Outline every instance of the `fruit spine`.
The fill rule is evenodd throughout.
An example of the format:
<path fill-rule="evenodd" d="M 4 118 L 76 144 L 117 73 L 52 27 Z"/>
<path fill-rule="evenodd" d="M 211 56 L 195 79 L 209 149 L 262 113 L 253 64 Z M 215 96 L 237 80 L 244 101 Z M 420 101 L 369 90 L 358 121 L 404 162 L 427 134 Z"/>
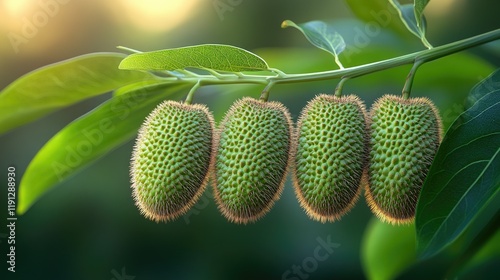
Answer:
<path fill-rule="evenodd" d="M 232 105 L 221 123 L 217 133 L 217 144 L 214 169 L 214 195 L 221 212 L 228 220 L 238 223 L 246 223 L 254 221 L 266 214 L 271 208 L 282 192 L 290 159 L 292 136 L 292 123 L 288 111 L 281 103 L 273 102 L 266 102 L 250 98 L 243 98 Z"/>
<path fill-rule="evenodd" d="M 407 99 L 391 95 L 385 95 L 375 102 L 370 112 L 370 125 L 371 147 L 368 172 L 369 182 L 365 193 L 368 204 L 374 213 L 383 220 L 395 224 L 413 222 L 417 200 L 422 186 L 439 145 L 441 137 L 441 123 L 438 111 L 430 100 L 423 98 L 413 98 Z"/>
<path fill-rule="evenodd" d="M 312 99 L 303 110 L 298 121 L 293 170 L 293 178 L 296 195 L 301 205 L 312 219 L 322 222 L 338 220 L 353 207 L 358 198 L 361 191 L 361 183 L 367 159 L 367 127 L 365 106 L 357 96 L 334 97 L 330 95 L 322 94 Z"/>
<path fill-rule="evenodd" d="M 185 104 L 173 101 L 165 101 L 155 108 L 149 115 L 140 129 L 134 149 L 131 164 L 131 177 L 134 201 L 144 216 L 157 222 L 172 220 L 185 213 L 200 197 L 207 183 L 209 176 L 209 171 L 213 163 L 213 155 L 214 145 L 213 136 L 214 126 L 213 117 L 206 106 Z"/>

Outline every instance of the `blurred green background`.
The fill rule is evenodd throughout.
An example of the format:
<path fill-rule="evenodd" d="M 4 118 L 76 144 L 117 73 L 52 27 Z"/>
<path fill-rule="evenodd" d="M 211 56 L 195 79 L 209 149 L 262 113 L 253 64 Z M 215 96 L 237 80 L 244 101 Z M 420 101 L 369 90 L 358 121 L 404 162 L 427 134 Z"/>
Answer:
<path fill-rule="evenodd" d="M 354 209 L 339 222 L 323 224 L 309 220 L 295 198 L 290 180 L 286 184 L 284 193 L 269 214 L 256 223 L 244 226 L 229 223 L 219 213 L 212 198 L 210 187 L 197 205 L 185 216 L 173 222 L 158 224 L 142 218 L 131 197 L 128 169 L 133 140 L 49 192 L 18 220 L 16 231 L 16 273 L 7 279 L 210 279 L 281 279 L 289 269 L 289 279 L 364 279 L 360 251 L 364 232 L 372 216 L 362 196 Z M 334 23 L 347 42 L 349 48 L 341 58 L 346 67 L 388 58 L 424 49 L 418 39 L 403 33 L 397 27 L 399 18 L 393 16 L 387 19 L 387 29 L 383 21 L 360 22 L 344 1 L 254 0 L 116 0 L 108 1 L 86 0 L 0 0 L 0 88 L 4 88 L 18 77 L 41 66 L 86 53 L 114 50 L 119 45 L 145 51 L 207 43 L 230 44 L 254 51 L 267 60 L 270 66 L 291 73 L 318 71 L 337 68 L 329 54 L 309 46 L 300 33 L 291 29 L 281 30 L 280 25 L 283 20 L 290 19 L 298 23 L 313 20 L 322 20 Z M 499 43 L 491 43 L 423 65 L 417 73 L 412 96 L 429 96 L 440 109 L 446 127 L 461 111 L 464 98 L 473 86 L 500 65 Z M 15 166 L 19 181 L 30 161 L 47 140 L 65 125 L 111 96 L 107 94 L 77 104 L 0 136 L 0 170 L 1 220 L 6 221 L 6 176 L 8 166 Z M 499 28 L 497 0 L 435 0 L 427 6 L 428 40 L 435 46 Z M 405 66 L 350 80 L 344 85 L 344 93 L 356 93 L 369 105 L 384 93 L 400 94 L 410 66 Z M 275 86 L 269 99 L 283 102 L 290 110 L 295 121 L 306 102 L 321 92 L 333 92 L 338 81 L 331 81 Z M 233 101 L 246 94 L 257 98 L 262 88 L 258 86 L 212 87 L 201 88 L 194 102 L 207 103 L 218 121 Z M 315 250 L 321 243 L 318 239 L 334 242 L 338 245 L 325 261 L 316 261 L 317 266 L 302 268 L 303 275 L 293 273 L 293 266 L 311 265 Z M 6 227 L 0 226 L 1 275 L 6 274 Z M 349 1 L 362 10 L 368 1 Z M 473 276 L 480 277 L 487 272 L 479 270 Z"/>

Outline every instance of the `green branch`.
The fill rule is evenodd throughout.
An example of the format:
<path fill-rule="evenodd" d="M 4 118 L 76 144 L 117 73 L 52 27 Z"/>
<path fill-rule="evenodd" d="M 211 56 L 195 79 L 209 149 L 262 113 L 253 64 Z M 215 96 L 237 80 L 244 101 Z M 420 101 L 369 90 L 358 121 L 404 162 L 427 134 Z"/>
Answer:
<path fill-rule="evenodd" d="M 384 70 L 408 64 L 415 64 L 419 65 L 443 57 L 483 44 L 500 39 L 500 28 L 492 31 L 441 46 L 389 59 L 357 66 L 341 69 L 328 71 L 296 74 L 287 74 L 283 73 L 268 75 L 252 75 L 242 74 L 238 75 L 234 74 L 224 75 L 223 78 L 209 74 L 192 76 L 188 75 L 178 79 L 196 84 L 199 83 L 199 86 L 210 85 L 233 84 L 261 84 L 266 85 L 271 84 L 275 85 L 278 84 L 319 81 L 320 80 L 337 79 L 341 78 L 346 79 L 357 77 Z M 167 80 L 173 78 L 166 78 Z"/>

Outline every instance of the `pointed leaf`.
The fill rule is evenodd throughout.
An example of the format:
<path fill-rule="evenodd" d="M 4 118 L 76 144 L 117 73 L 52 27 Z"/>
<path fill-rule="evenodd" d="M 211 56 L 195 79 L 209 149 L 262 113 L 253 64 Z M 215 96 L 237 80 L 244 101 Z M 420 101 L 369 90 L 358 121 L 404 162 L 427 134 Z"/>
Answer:
<path fill-rule="evenodd" d="M 425 7 L 428 1 L 418 1 L 413 4 L 400 4 L 398 0 L 389 0 L 391 4 L 395 7 L 399 14 L 400 18 L 405 25 L 409 31 L 419 38 L 426 47 L 430 48 L 432 47 L 425 37 L 426 29 L 426 23 L 425 18 L 423 14 L 423 10 Z"/>
<path fill-rule="evenodd" d="M 414 5 L 414 13 L 417 25 L 419 29 L 422 34 L 425 34 L 425 18 L 423 14 L 423 12 L 427 4 L 428 4 L 430 0 L 415 0 Z"/>
<path fill-rule="evenodd" d="M 417 206 L 416 215 L 416 223 L 418 250 L 421 258 L 427 258 L 437 253 L 457 238 L 477 217 L 481 211 L 492 203 L 498 203 L 500 197 L 500 123 L 500 87 L 498 87 L 500 79 L 500 71 L 497 71 L 484 82 L 497 87 L 476 86 L 470 95 L 480 97 L 474 104 L 458 117 L 447 132 L 441 144 L 422 189 Z M 500 208 L 498 204 L 495 211 L 488 211 L 489 215 L 496 213 Z"/>
<path fill-rule="evenodd" d="M 96 108 L 68 125 L 59 132 L 46 143 L 30 163 L 21 181 L 19 191 L 18 213 L 23 215 L 36 200 L 55 185 L 61 182 L 133 137 L 146 116 L 150 113 L 159 102 L 166 98 L 177 97 L 176 94 L 187 91 L 189 86 L 185 84 L 169 84 L 163 83 L 129 91 L 113 97 Z"/>
<path fill-rule="evenodd" d="M 120 69 L 149 70 L 170 70 L 170 71 L 188 68 L 211 69 L 211 70 L 229 72 L 258 71 L 267 70 L 268 66 L 266 62 L 258 56 L 246 50 L 234 46 L 213 44 L 202 45 L 163 50 L 133 54 L 124 59 L 120 64 Z"/>
<path fill-rule="evenodd" d="M 418 26 L 417 21 L 415 17 L 414 6 L 411 4 L 405 4 L 401 5 L 398 1 L 391 1 L 395 6 L 399 12 L 402 20 L 405 25 L 407 26 L 408 30 L 418 37 L 422 36 L 421 35 L 420 30 Z"/>
<path fill-rule="evenodd" d="M 156 79 L 151 74 L 140 72 L 119 70 L 118 65 L 125 55 L 118 53 L 94 53 L 80 56 L 43 67 L 33 71 L 19 78 L 0 92 L 0 134 L 14 128 L 35 120 L 53 111 L 70 105 L 85 99 L 101 94 L 130 83 L 143 80 Z"/>
<path fill-rule="evenodd" d="M 375 280 L 395 279 L 397 275 L 413 264 L 416 259 L 415 228 L 414 224 L 407 226 L 394 226 L 380 221 L 374 218 L 370 223 L 365 232 L 363 239 L 362 250 L 361 254 L 363 267 L 366 275 L 368 279 Z"/>
<path fill-rule="evenodd" d="M 364 0 L 345 0 L 346 4 L 350 7 L 351 11 L 360 19 L 367 23 L 373 24 L 377 24 L 386 29 L 396 32 L 400 36 L 405 36 L 409 35 L 407 28 L 402 21 L 398 20 L 393 20 L 398 13 L 396 9 L 389 1 L 385 0 L 372 0 L 368 1 Z M 377 36 L 371 38 L 376 40 L 380 38 Z M 352 28 L 349 30 L 353 30 Z"/>
<path fill-rule="evenodd" d="M 282 28 L 293 27 L 299 30 L 313 45 L 330 53 L 335 57 L 335 60 L 339 67 L 344 68 L 338 59 L 338 55 L 345 49 L 346 45 L 342 36 L 337 32 L 333 28 L 333 27 L 321 21 L 312 21 L 301 24 L 296 24 L 292 21 L 286 19 L 282 24 Z"/>

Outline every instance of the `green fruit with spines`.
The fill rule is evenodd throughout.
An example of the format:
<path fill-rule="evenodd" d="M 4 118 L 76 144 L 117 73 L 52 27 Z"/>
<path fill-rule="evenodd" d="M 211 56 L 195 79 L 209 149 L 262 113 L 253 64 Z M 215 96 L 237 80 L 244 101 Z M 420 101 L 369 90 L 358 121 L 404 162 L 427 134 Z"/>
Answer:
<path fill-rule="evenodd" d="M 369 156 L 368 174 L 369 182 L 366 188 L 365 195 L 372 212 L 383 221 L 395 224 L 405 224 L 413 222 L 418 198 L 429 169 L 440 143 L 442 130 L 439 112 L 431 101 L 426 98 L 413 98 L 405 99 L 401 97 L 390 95 L 385 95 L 376 101 L 373 105 L 369 115 L 370 123 L 370 144 L 371 148 Z"/>
<path fill-rule="evenodd" d="M 215 146 L 213 117 L 206 106 L 198 104 L 191 105 L 172 101 L 165 101 L 156 107 L 146 119 L 139 131 L 133 153 L 130 170 L 134 200 L 140 211 L 144 216 L 156 222 L 173 220 L 186 212 L 194 205 L 205 189 L 213 163 L 213 153 Z"/>
<path fill-rule="evenodd" d="M 302 111 L 297 124 L 297 129 L 294 147 L 294 160 L 292 172 L 296 196 L 309 217 L 320 222 L 332 222 L 339 219 L 353 207 L 360 195 L 364 171 L 367 162 L 368 140 L 366 116 L 366 110 L 364 104 L 358 97 L 353 95 L 338 97 L 322 94 L 310 101 Z"/>
<path fill-rule="evenodd" d="M 229 221 L 244 224 L 255 221 L 267 213 L 282 192 L 290 160 L 293 127 L 289 112 L 280 102 L 266 102 L 247 97 L 237 101 L 233 104 L 220 124 L 217 134 L 217 139 L 213 177 L 214 187 L 214 196 L 221 212 Z"/>

